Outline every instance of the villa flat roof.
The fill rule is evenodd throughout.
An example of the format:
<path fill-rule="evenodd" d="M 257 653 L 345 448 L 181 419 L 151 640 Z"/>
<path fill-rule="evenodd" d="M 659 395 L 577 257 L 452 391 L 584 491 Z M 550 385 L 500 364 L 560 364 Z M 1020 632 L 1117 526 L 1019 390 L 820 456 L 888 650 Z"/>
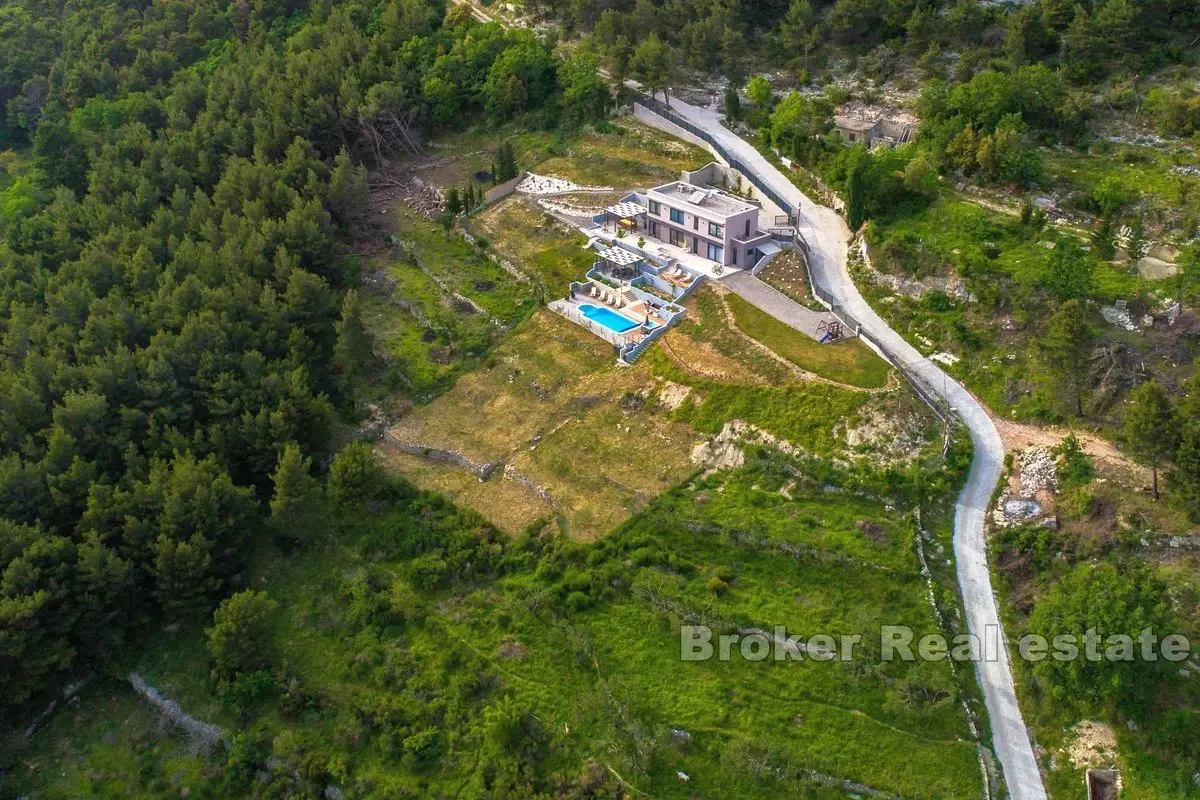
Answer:
<path fill-rule="evenodd" d="M 726 218 L 744 212 L 757 209 L 757 207 L 718 189 L 712 188 L 702 188 L 680 181 L 676 181 L 651 189 L 652 192 L 668 197 L 675 203 L 687 205 L 700 210 Z"/>

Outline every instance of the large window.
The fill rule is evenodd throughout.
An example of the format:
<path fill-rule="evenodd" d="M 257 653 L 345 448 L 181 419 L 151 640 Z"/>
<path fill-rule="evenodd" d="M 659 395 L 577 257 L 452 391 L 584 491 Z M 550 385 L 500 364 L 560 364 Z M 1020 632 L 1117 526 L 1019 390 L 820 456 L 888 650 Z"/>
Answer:
<path fill-rule="evenodd" d="M 723 246 L 710 243 L 707 246 L 707 255 L 708 259 L 715 261 L 719 263 L 723 263 Z"/>
<path fill-rule="evenodd" d="M 653 200 L 648 200 L 648 209 L 650 214 L 656 215 L 660 215 L 660 202 Z"/>
<path fill-rule="evenodd" d="M 681 247 L 686 247 L 686 236 L 682 232 L 672 228 L 669 231 L 669 242 L 674 245 Z"/>
<path fill-rule="evenodd" d="M 724 226 L 713 222 L 709 222 L 708 229 L 708 235 L 719 238 L 723 238 L 724 232 L 723 227 Z"/>
<path fill-rule="evenodd" d="M 685 222 L 683 210 L 671 208 L 670 211 L 670 220 L 675 223 L 682 224 Z"/>

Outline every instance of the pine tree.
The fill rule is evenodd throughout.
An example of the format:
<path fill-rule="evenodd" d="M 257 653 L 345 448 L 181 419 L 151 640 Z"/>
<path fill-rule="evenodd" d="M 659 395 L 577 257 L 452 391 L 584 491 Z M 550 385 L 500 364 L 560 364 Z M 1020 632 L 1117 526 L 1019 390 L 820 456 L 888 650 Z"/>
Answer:
<path fill-rule="evenodd" d="M 846 180 L 846 208 L 848 225 L 852 231 L 857 230 L 867 218 L 867 177 L 870 156 L 862 147 L 856 147 L 851 157 Z"/>
<path fill-rule="evenodd" d="M 447 191 L 445 205 L 446 211 L 453 216 L 456 216 L 462 212 L 462 203 L 460 198 L 458 188 L 452 187 Z"/>
<path fill-rule="evenodd" d="M 726 86 L 724 94 L 724 111 L 726 122 L 735 122 L 740 118 L 741 114 L 740 96 L 735 86 L 731 84 Z"/>
<path fill-rule="evenodd" d="M 336 221 L 344 227 L 351 227 L 358 223 L 366 213 L 369 200 L 365 167 L 355 166 L 346 151 L 342 149 L 335 158 L 335 166 L 330 175 L 327 197 L 327 204 Z"/>
<path fill-rule="evenodd" d="M 356 291 L 352 289 L 347 291 L 343 299 L 340 318 L 335 325 L 336 339 L 334 354 L 334 365 L 341 378 L 344 389 L 349 396 L 362 376 L 363 371 L 369 362 L 372 353 L 371 338 L 362 320 Z"/>
<path fill-rule="evenodd" d="M 1124 438 L 1131 454 L 1135 460 L 1151 468 L 1153 499 L 1159 500 L 1158 468 L 1173 455 L 1178 438 L 1178 430 L 1170 399 L 1162 386 L 1152 379 L 1136 387 L 1131 393 L 1129 405 L 1124 418 Z"/>
<path fill-rule="evenodd" d="M 1090 358 L 1094 335 L 1085 318 L 1085 310 L 1080 300 L 1072 299 L 1063 304 L 1049 321 L 1046 333 L 1037 344 L 1043 362 L 1051 373 L 1055 384 L 1062 389 L 1066 400 L 1071 403 L 1075 414 L 1082 418 L 1084 414 L 1084 401 L 1087 393 L 1090 374 Z"/>
<path fill-rule="evenodd" d="M 1179 440 L 1174 457 L 1174 465 L 1167 477 L 1174 498 L 1186 510 L 1192 522 L 1200 522 L 1200 360 L 1193 364 L 1194 376 L 1183 385 L 1184 395 L 1177 410 L 1177 417 L 1179 428 Z"/>
<path fill-rule="evenodd" d="M 1058 240 L 1045 267 L 1044 283 L 1061 303 L 1072 299 L 1085 299 L 1091 292 L 1095 260 L 1072 235 Z"/>
<path fill-rule="evenodd" d="M 133 584 L 132 565 L 103 543 L 94 531 L 77 547 L 76 580 L 76 601 L 79 605 L 81 614 L 77 629 L 77 637 L 89 655 L 102 658 L 116 654 L 122 645 L 132 610 L 129 606 L 130 590 Z"/>
<path fill-rule="evenodd" d="M 270 505 L 271 518 L 280 528 L 287 529 L 293 528 L 299 516 L 310 508 L 315 499 L 318 486 L 311 474 L 311 460 L 303 455 L 299 446 L 295 443 L 288 443 L 281 454 L 278 466 L 273 476 L 274 492 Z"/>
<path fill-rule="evenodd" d="M 345 447 L 334 459 L 330 467 L 327 484 L 330 495 L 336 502 L 345 504 L 360 501 L 372 497 L 381 484 L 381 475 L 375 462 L 371 445 L 364 442 L 356 442 Z"/>
<path fill-rule="evenodd" d="M 205 613 L 210 607 L 210 598 L 219 586 L 219 580 L 212 574 L 212 560 L 209 542 L 198 533 L 187 540 L 177 541 L 163 534 L 154 542 L 154 594 L 166 618 L 174 621 L 190 619 Z"/>
<path fill-rule="evenodd" d="M 516 177 L 519 171 L 514 150 L 510 142 L 504 142 L 499 147 L 497 156 L 498 182 L 502 183 Z"/>
<path fill-rule="evenodd" d="M 1105 261 L 1111 261 L 1115 255 L 1116 249 L 1116 232 L 1114 220 L 1111 214 L 1105 214 L 1101 219 L 1100 224 L 1093 233 L 1092 239 L 1098 257 Z"/>

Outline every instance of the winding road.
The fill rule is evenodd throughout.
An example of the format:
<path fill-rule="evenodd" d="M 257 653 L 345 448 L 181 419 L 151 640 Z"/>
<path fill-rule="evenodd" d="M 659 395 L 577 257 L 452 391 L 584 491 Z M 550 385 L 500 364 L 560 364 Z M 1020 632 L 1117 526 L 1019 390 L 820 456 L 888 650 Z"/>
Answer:
<path fill-rule="evenodd" d="M 1000 436 L 982 405 L 962 386 L 904 340 L 865 301 L 848 273 L 847 254 L 850 232 L 843 218 L 831 209 L 814 203 L 751 145 L 723 126 L 715 106 L 697 107 L 672 98 L 670 110 L 707 133 L 798 211 L 798 228 L 809 244 L 809 262 L 814 282 L 831 294 L 850 316 L 858 320 L 865 332 L 897 357 L 909 375 L 947 402 L 968 427 L 974 446 L 974 460 L 957 503 L 953 541 L 957 572 L 970 632 L 983 641 L 1003 634 L 996 599 L 992 589 L 985 545 L 985 518 L 1003 466 L 1004 452 Z M 1033 748 L 1016 699 L 1008 647 L 991 648 L 977 663 L 977 673 L 991 724 L 993 747 L 1000 762 L 1008 790 L 1013 800 L 1042 800 L 1046 794 Z M 668 129 L 676 126 L 658 116 Z"/>

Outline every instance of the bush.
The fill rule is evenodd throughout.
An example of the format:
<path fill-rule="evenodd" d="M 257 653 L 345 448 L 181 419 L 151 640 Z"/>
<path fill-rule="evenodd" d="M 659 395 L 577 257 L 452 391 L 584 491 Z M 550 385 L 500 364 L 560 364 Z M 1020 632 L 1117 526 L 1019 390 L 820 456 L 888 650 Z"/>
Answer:
<path fill-rule="evenodd" d="M 1083 449 L 1077 437 L 1072 433 L 1053 449 L 1053 453 L 1058 456 L 1057 469 L 1059 483 L 1062 487 L 1083 485 L 1091 481 L 1094 475 L 1094 468 L 1092 460 Z"/>
<path fill-rule="evenodd" d="M 938 290 L 934 290 L 926 293 L 921 300 L 921 304 L 926 310 L 937 313 L 952 311 L 955 307 L 953 300 L 944 292 Z"/>
<path fill-rule="evenodd" d="M 278 683 L 270 672 L 263 669 L 239 674 L 228 686 L 224 695 L 224 700 L 227 706 L 236 713 L 244 714 L 260 701 L 274 695 L 280 688 Z"/>
<path fill-rule="evenodd" d="M 222 602 L 213 614 L 213 627 L 206 629 L 208 648 L 220 673 L 232 675 L 261 668 L 268 662 L 271 647 L 272 627 L 278 604 L 261 591 L 246 590 L 233 595 Z"/>
<path fill-rule="evenodd" d="M 330 497 L 336 502 L 344 504 L 363 501 L 372 497 L 379 491 L 382 481 L 382 475 L 375 463 L 371 444 L 364 442 L 356 442 L 343 449 L 334 459 L 330 467 L 327 482 Z"/>
<path fill-rule="evenodd" d="M 1061 493 L 1058 502 L 1058 507 L 1063 516 L 1069 519 L 1080 519 L 1091 515 L 1095 503 L 1095 496 L 1091 489 L 1084 485 L 1072 485 Z"/>
<path fill-rule="evenodd" d="M 565 606 L 568 611 L 573 612 L 583 611 L 591 607 L 592 601 L 589 595 L 579 591 L 572 591 L 567 596 L 565 600 Z"/>

